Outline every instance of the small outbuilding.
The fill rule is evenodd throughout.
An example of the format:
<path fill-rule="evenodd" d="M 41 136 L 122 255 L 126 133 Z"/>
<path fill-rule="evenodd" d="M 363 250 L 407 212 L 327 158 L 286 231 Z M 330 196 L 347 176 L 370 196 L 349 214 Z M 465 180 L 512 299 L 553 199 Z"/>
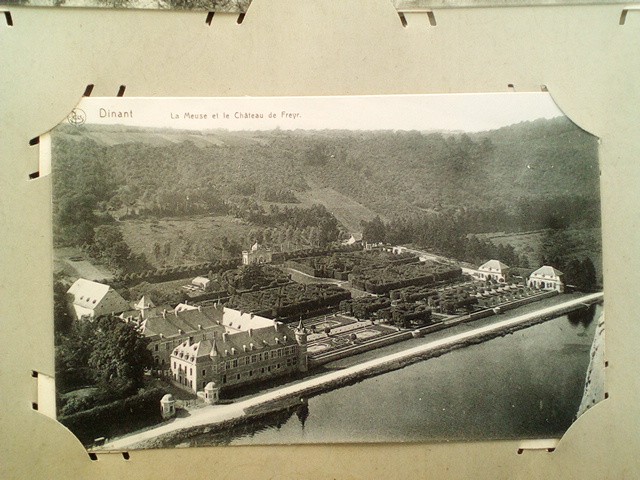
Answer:
<path fill-rule="evenodd" d="M 219 399 L 219 389 L 215 382 L 211 381 L 206 385 L 204 390 L 205 392 L 205 400 L 210 404 L 214 404 L 218 403 Z"/>
<path fill-rule="evenodd" d="M 210 284 L 210 279 L 207 278 L 202 276 L 198 276 L 192 280 L 191 284 L 203 290 L 207 290 Z"/>
<path fill-rule="evenodd" d="M 175 400 L 172 394 L 165 394 L 162 398 L 160 402 L 161 406 L 161 415 L 163 419 L 166 419 L 174 417 L 176 413 L 175 406 Z"/>

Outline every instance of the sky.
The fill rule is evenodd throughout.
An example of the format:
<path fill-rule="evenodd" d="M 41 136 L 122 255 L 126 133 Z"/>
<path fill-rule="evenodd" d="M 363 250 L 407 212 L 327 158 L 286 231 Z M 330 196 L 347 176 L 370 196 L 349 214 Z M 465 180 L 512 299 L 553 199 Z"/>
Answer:
<path fill-rule="evenodd" d="M 238 97 L 216 98 L 84 97 L 76 108 L 80 114 L 75 119 L 89 124 L 122 125 L 197 130 L 225 129 L 229 130 L 314 129 L 383 130 L 444 130 L 473 132 L 490 130 L 523 121 L 560 116 L 561 112 L 547 92 L 520 93 L 516 92 L 471 94 L 306 97 Z"/>

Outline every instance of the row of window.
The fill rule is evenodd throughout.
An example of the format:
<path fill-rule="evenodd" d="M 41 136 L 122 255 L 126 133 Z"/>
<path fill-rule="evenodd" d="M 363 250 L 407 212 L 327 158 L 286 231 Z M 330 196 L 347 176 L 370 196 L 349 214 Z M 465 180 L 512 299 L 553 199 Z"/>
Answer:
<path fill-rule="evenodd" d="M 168 351 L 173 350 L 177 346 L 181 344 L 185 341 L 185 337 L 165 342 L 162 343 L 158 342 L 154 344 L 154 351 L 158 352 L 162 345 Z M 192 343 L 195 341 L 205 340 L 207 335 L 208 334 L 202 334 L 200 339 L 196 340 L 196 337 L 192 336 L 189 337 L 190 342 Z"/>
<path fill-rule="evenodd" d="M 184 378 L 176 373 L 174 373 L 174 380 L 181 384 L 182 385 L 189 386 L 187 387 L 192 388 L 192 380 L 187 379 L 186 377 Z"/>
<path fill-rule="evenodd" d="M 255 363 L 272 359 L 284 357 L 288 357 L 296 353 L 296 346 L 292 346 L 254 354 L 249 356 L 245 356 L 237 359 L 227 361 L 225 364 L 226 370 L 228 370 Z M 173 362 L 173 369 L 186 374 L 187 367 L 179 366 L 175 360 Z M 289 366 L 297 363 L 297 357 L 294 356 L 292 361 L 292 357 L 287 359 L 287 365 Z M 214 363 L 212 367 L 212 372 L 217 374 L 217 367 Z M 193 376 L 193 368 L 189 366 L 189 376 Z M 202 369 L 202 377 L 206 376 L 206 369 Z M 270 372 L 271 367 L 268 367 Z"/>
<path fill-rule="evenodd" d="M 271 373 L 279 370 L 284 367 L 284 364 L 276 363 L 278 364 L 265 366 L 260 368 L 260 374 Z M 257 370 L 249 370 L 248 372 L 238 373 L 234 375 L 229 377 L 235 379 L 235 381 L 240 381 L 242 377 L 249 378 L 253 377 L 254 373 L 257 373 Z M 298 361 L 297 357 L 296 357 L 286 359 L 286 366 L 291 367 L 292 365 L 296 365 Z M 226 384 L 228 380 L 228 375 L 222 375 L 222 383 Z"/>
<path fill-rule="evenodd" d="M 259 353 L 248 356 L 241 357 L 237 359 L 226 361 L 225 365 L 226 369 L 238 368 L 238 367 L 272 359 L 279 358 L 286 356 L 294 355 L 296 351 L 295 345 L 290 347 L 281 348 Z"/>

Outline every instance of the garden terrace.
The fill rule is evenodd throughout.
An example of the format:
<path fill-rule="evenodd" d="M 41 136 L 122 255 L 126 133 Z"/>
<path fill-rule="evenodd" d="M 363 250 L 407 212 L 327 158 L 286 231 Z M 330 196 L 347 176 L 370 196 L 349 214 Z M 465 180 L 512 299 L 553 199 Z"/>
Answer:
<path fill-rule="evenodd" d="M 209 262 L 193 265 L 157 268 L 135 273 L 130 273 L 115 277 L 109 281 L 99 281 L 99 283 L 108 283 L 116 290 L 128 288 L 143 282 L 153 283 L 168 282 L 175 280 L 182 280 L 188 277 L 203 276 L 209 276 L 209 278 L 216 274 L 238 266 L 240 259 L 236 260 Z"/>
<path fill-rule="evenodd" d="M 220 274 L 220 283 L 230 294 L 234 294 L 238 292 L 256 290 L 267 287 L 275 287 L 289 283 L 291 281 L 289 275 L 278 268 L 268 265 L 257 265 L 247 265 L 234 269 L 228 270 Z"/>
<path fill-rule="evenodd" d="M 451 281 L 462 277 L 462 270 L 458 267 L 447 265 L 438 264 L 434 262 L 421 262 L 417 264 L 396 265 L 387 267 L 368 270 L 358 273 L 349 274 L 349 280 L 354 287 L 376 294 L 383 294 L 393 290 L 413 285 L 434 285 L 438 282 L 443 281 Z"/>
<path fill-rule="evenodd" d="M 382 309 L 391 307 L 391 300 L 385 297 L 375 297 L 367 296 L 363 297 L 353 298 L 349 300 L 344 300 L 340 303 L 339 307 L 341 311 L 358 319 L 370 319 L 374 313 Z"/>
<path fill-rule="evenodd" d="M 466 282 L 441 288 L 427 295 L 426 300 L 427 304 L 439 313 L 454 314 L 479 310 L 522 299 L 540 292 L 519 283 L 498 284 L 475 282 Z M 402 298 L 403 290 L 395 291 L 393 295 Z M 405 298 L 412 298 L 410 294 Z"/>
<path fill-rule="evenodd" d="M 343 245 L 326 248 L 312 248 L 299 250 L 295 250 L 290 252 L 277 252 L 273 253 L 272 260 L 273 263 L 279 263 L 287 261 L 287 260 L 304 258 L 325 256 L 337 253 L 353 252 L 362 250 L 362 246 L 357 244 L 351 245 Z"/>
<path fill-rule="evenodd" d="M 415 263 L 419 262 L 419 258 L 415 254 L 407 253 L 403 253 L 395 254 L 390 252 L 380 251 L 360 251 L 350 252 L 339 252 L 328 255 L 305 257 L 295 257 L 285 262 L 286 266 L 316 277 L 333 278 L 340 280 L 347 280 L 349 274 L 355 271 L 364 271 L 369 269 L 384 268 L 389 266 Z"/>
<path fill-rule="evenodd" d="M 155 283 L 143 282 L 123 292 L 123 296 L 132 300 L 136 300 L 146 295 L 156 304 L 163 304 L 165 303 L 173 305 L 187 301 L 194 302 L 199 302 L 207 300 L 216 300 L 225 298 L 229 296 L 227 290 L 220 285 L 215 279 L 212 279 L 209 285 L 206 289 L 198 288 L 192 285 L 192 276 L 175 280 Z"/>
<path fill-rule="evenodd" d="M 389 322 L 400 328 L 414 328 L 424 326 L 434 322 L 431 321 L 431 309 L 424 305 L 420 305 L 413 303 L 408 303 L 400 302 L 395 305 L 379 310 L 377 313 L 378 318 Z"/>
<path fill-rule="evenodd" d="M 226 306 L 239 310 L 252 312 L 258 315 L 270 318 L 278 318 L 284 321 L 295 320 L 302 316 L 306 316 L 310 313 L 336 307 L 341 301 L 351 298 L 351 292 L 332 284 L 310 284 L 306 285 L 294 283 L 290 283 L 276 288 L 270 288 L 254 291 L 238 293 L 231 298 Z"/>

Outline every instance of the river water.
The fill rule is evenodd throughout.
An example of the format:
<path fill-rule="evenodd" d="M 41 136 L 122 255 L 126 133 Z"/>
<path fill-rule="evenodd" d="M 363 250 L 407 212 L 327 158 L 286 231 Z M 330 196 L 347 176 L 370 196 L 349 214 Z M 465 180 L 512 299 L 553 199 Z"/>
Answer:
<path fill-rule="evenodd" d="M 196 446 L 227 444 L 231 445 L 354 442 L 445 441 L 522 438 L 559 438 L 573 422 L 581 400 L 595 327 L 602 308 L 598 306 L 587 312 L 562 317 L 480 344 L 470 346 L 332 391 L 308 399 L 308 410 L 303 407 L 274 415 L 257 425 L 253 424 L 230 432 L 197 435 L 182 445 Z"/>

